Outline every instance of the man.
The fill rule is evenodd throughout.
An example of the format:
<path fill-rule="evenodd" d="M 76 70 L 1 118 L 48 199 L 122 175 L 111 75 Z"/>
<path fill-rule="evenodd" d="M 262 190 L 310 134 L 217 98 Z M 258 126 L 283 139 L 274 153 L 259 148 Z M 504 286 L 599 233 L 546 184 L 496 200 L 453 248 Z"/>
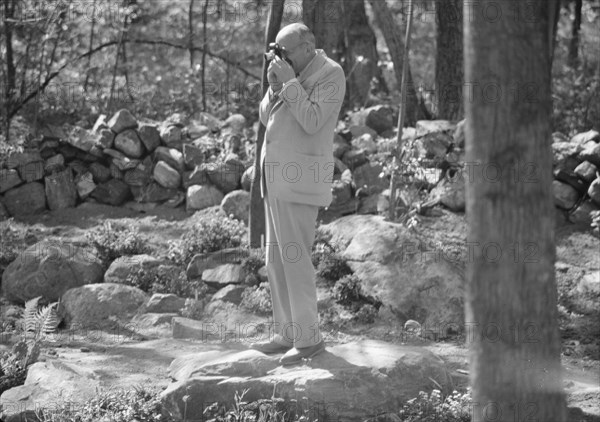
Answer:
<path fill-rule="evenodd" d="M 285 353 L 280 360 L 283 365 L 292 364 L 316 355 L 326 349 L 319 330 L 314 266 L 311 259 L 311 251 L 315 235 L 317 213 L 320 206 L 328 206 L 332 199 L 331 186 L 334 168 L 333 149 L 333 135 L 345 93 L 345 75 L 340 65 L 328 58 L 322 49 L 315 50 L 315 37 L 304 24 L 296 23 L 282 28 L 275 40 L 280 45 L 282 57 L 275 57 L 270 63 L 268 69 L 269 88 L 260 105 L 260 120 L 266 127 L 265 141 L 260 152 L 262 173 L 261 184 L 261 195 L 264 199 L 266 223 L 266 265 L 273 307 L 273 330 L 269 340 L 252 344 L 250 347 L 265 353 Z"/>

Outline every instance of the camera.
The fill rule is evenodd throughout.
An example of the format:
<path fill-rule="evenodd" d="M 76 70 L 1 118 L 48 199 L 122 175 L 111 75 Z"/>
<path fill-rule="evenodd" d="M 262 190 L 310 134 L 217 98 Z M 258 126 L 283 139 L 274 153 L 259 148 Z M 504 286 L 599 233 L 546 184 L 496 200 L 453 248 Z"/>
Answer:
<path fill-rule="evenodd" d="M 263 54 L 265 54 L 265 58 L 268 62 L 269 61 L 273 60 L 276 56 L 280 58 L 280 59 L 284 59 L 282 53 L 284 49 L 277 43 L 269 43 L 268 47 L 268 51 Z"/>

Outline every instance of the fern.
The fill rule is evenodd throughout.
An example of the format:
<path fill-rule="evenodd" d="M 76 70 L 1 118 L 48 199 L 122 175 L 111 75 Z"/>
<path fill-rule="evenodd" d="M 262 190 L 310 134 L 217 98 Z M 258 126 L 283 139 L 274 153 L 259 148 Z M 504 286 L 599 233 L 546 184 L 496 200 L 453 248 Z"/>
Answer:
<path fill-rule="evenodd" d="M 56 309 L 59 302 L 56 302 L 38 309 L 38 303 L 42 296 L 39 296 L 30 300 L 25 303 L 24 319 L 25 333 L 34 332 L 34 340 L 36 341 L 40 338 L 41 334 L 54 333 L 60 322 Z"/>

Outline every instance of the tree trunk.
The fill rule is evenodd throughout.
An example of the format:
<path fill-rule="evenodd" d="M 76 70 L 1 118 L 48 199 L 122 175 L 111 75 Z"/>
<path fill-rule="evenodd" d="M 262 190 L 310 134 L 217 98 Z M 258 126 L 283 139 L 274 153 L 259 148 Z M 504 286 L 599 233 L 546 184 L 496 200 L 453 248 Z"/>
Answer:
<path fill-rule="evenodd" d="M 581 23 L 582 11 L 582 0 L 575 0 L 575 12 L 574 20 L 572 26 L 572 35 L 569 46 L 569 54 L 568 59 L 570 67 L 576 66 L 578 62 L 578 56 L 580 36 Z"/>
<path fill-rule="evenodd" d="M 460 120 L 463 114 L 462 99 L 463 73 L 463 26 L 462 0 L 448 0 L 435 2 L 437 27 L 436 36 L 437 48 L 435 74 L 437 119 Z"/>
<path fill-rule="evenodd" d="M 401 81 L 401 75 L 403 64 L 403 60 L 404 42 L 402 38 L 402 33 L 385 1 L 379 0 L 369 0 L 375 16 L 375 18 L 383 34 L 392 59 L 398 87 L 400 87 Z M 405 124 L 409 126 L 414 126 L 417 120 L 421 120 L 425 117 L 425 113 L 421 110 L 413 81 L 412 74 L 409 67 L 407 78 L 407 85 Z"/>
<path fill-rule="evenodd" d="M 264 205 L 260 195 L 261 172 L 260 163 L 260 154 L 264 140 L 266 128 L 260 121 L 256 144 L 254 168 L 255 172 L 251 187 L 251 203 L 249 217 L 249 242 L 251 248 L 257 248 L 263 246 L 261 239 L 265 234 L 265 224 Z M 268 44 L 275 41 L 277 33 L 279 32 L 283 15 L 284 5 L 284 0 L 274 0 L 271 4 L 265 38 L 265 51 L 267 51 Z M 261 85 L 262 87 L 262 94 L 261 99 L 265 95 L 268 88 L 267 72 L 268 64 L 263 57 L 263 69 Z"/>
<path fill-rule="evenodd" d="M 316 47 L 324 50 L 328 56 L 341 64 L 346 74 L 347 84 L 345 106 L 357 106 L 361 107 L 368 103 L 371 84 L 373 77 L 381 84 L 383 79 L 377 65 L 378 59 L 375 34 L 369 24 L 366 14 L 364 0 L 303 0 L 303 21 L 315 35 L 316 41 Z"/>
<path fill-rule="evenodd" d="M 467 338 L 470 344 L 470 380 L 473 391 L 473 422 L 493 420 L 499 422 L 534 420 L 543 421 L 566 421 L 566 410 L 560 372 L 560 339 L 557 321 L 557 297 L 554 268 L 555 255 L 550 118 L 551 114 L 550 36 L 552 0 L 538 0 L 527 5 L 536 7 L 528 20 L 523 18 L 525 3 L 512 0 L 481 0 L 479 10 L 498 10 L 502 18 L 492 22 L 484 13 L 471 13 L 465 23 L 465 80 L 471 82 L 465 91 L 467 174 L 468 261 L 466 307 Z M 465 1 L 465 17 L 471 6 Z"/>
<path fill-rule="evenodd" d="M 6 135 L 6 142 L 9 143 L 11 116 L 11 111 L 13 107 L 13 97 L 16 93 L 16 74 L 13 54 L 12 35 L 12 24 L 8 22 L 8 19 L 12 19 L 15 11 L 15 0 L 7 0 L 3 6 L 5 18 L 4 25 L 6 64 L 6 85 L 4 88 L 4 106 L 2 107 L 6 113 L 4 122 L 4 128 Z"/>

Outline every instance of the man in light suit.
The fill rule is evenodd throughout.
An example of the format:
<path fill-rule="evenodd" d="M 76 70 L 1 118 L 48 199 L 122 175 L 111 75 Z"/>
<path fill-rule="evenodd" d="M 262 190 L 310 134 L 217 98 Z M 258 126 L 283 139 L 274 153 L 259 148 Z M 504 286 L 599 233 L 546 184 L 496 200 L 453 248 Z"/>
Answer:
<path fill-rule="evenodd" d="M 315 270 L 310 256 L 315 234 L 317 213 L 320 206 L 328 206 L 332 200 L 331 186 L 334 172 L 333 137 L 345 92 L 345 76 L 341 66 L 329 58 L 322 49 L 315 49 L 315 37 L 304 24 L 296 23 L 282 28 L 275 39 L 282 51 L 282 57 L 273 59 L 268 68 L 269 88 L 260 105 L 260 120 L 266 127 L 265 141 L 260 152 L 260 163 L 262 169 L 261 196 L 264 200 L 266 223 L 266 265 L 273 307 L 273 323 L 272 336 L 266 341 L 254 343 L 249 347 L 268 353 L 285 353 L 280 361 L 283 365 L 292 364 L 322 352 L 325 348 L 319 329 L 317 306 Z"/>

